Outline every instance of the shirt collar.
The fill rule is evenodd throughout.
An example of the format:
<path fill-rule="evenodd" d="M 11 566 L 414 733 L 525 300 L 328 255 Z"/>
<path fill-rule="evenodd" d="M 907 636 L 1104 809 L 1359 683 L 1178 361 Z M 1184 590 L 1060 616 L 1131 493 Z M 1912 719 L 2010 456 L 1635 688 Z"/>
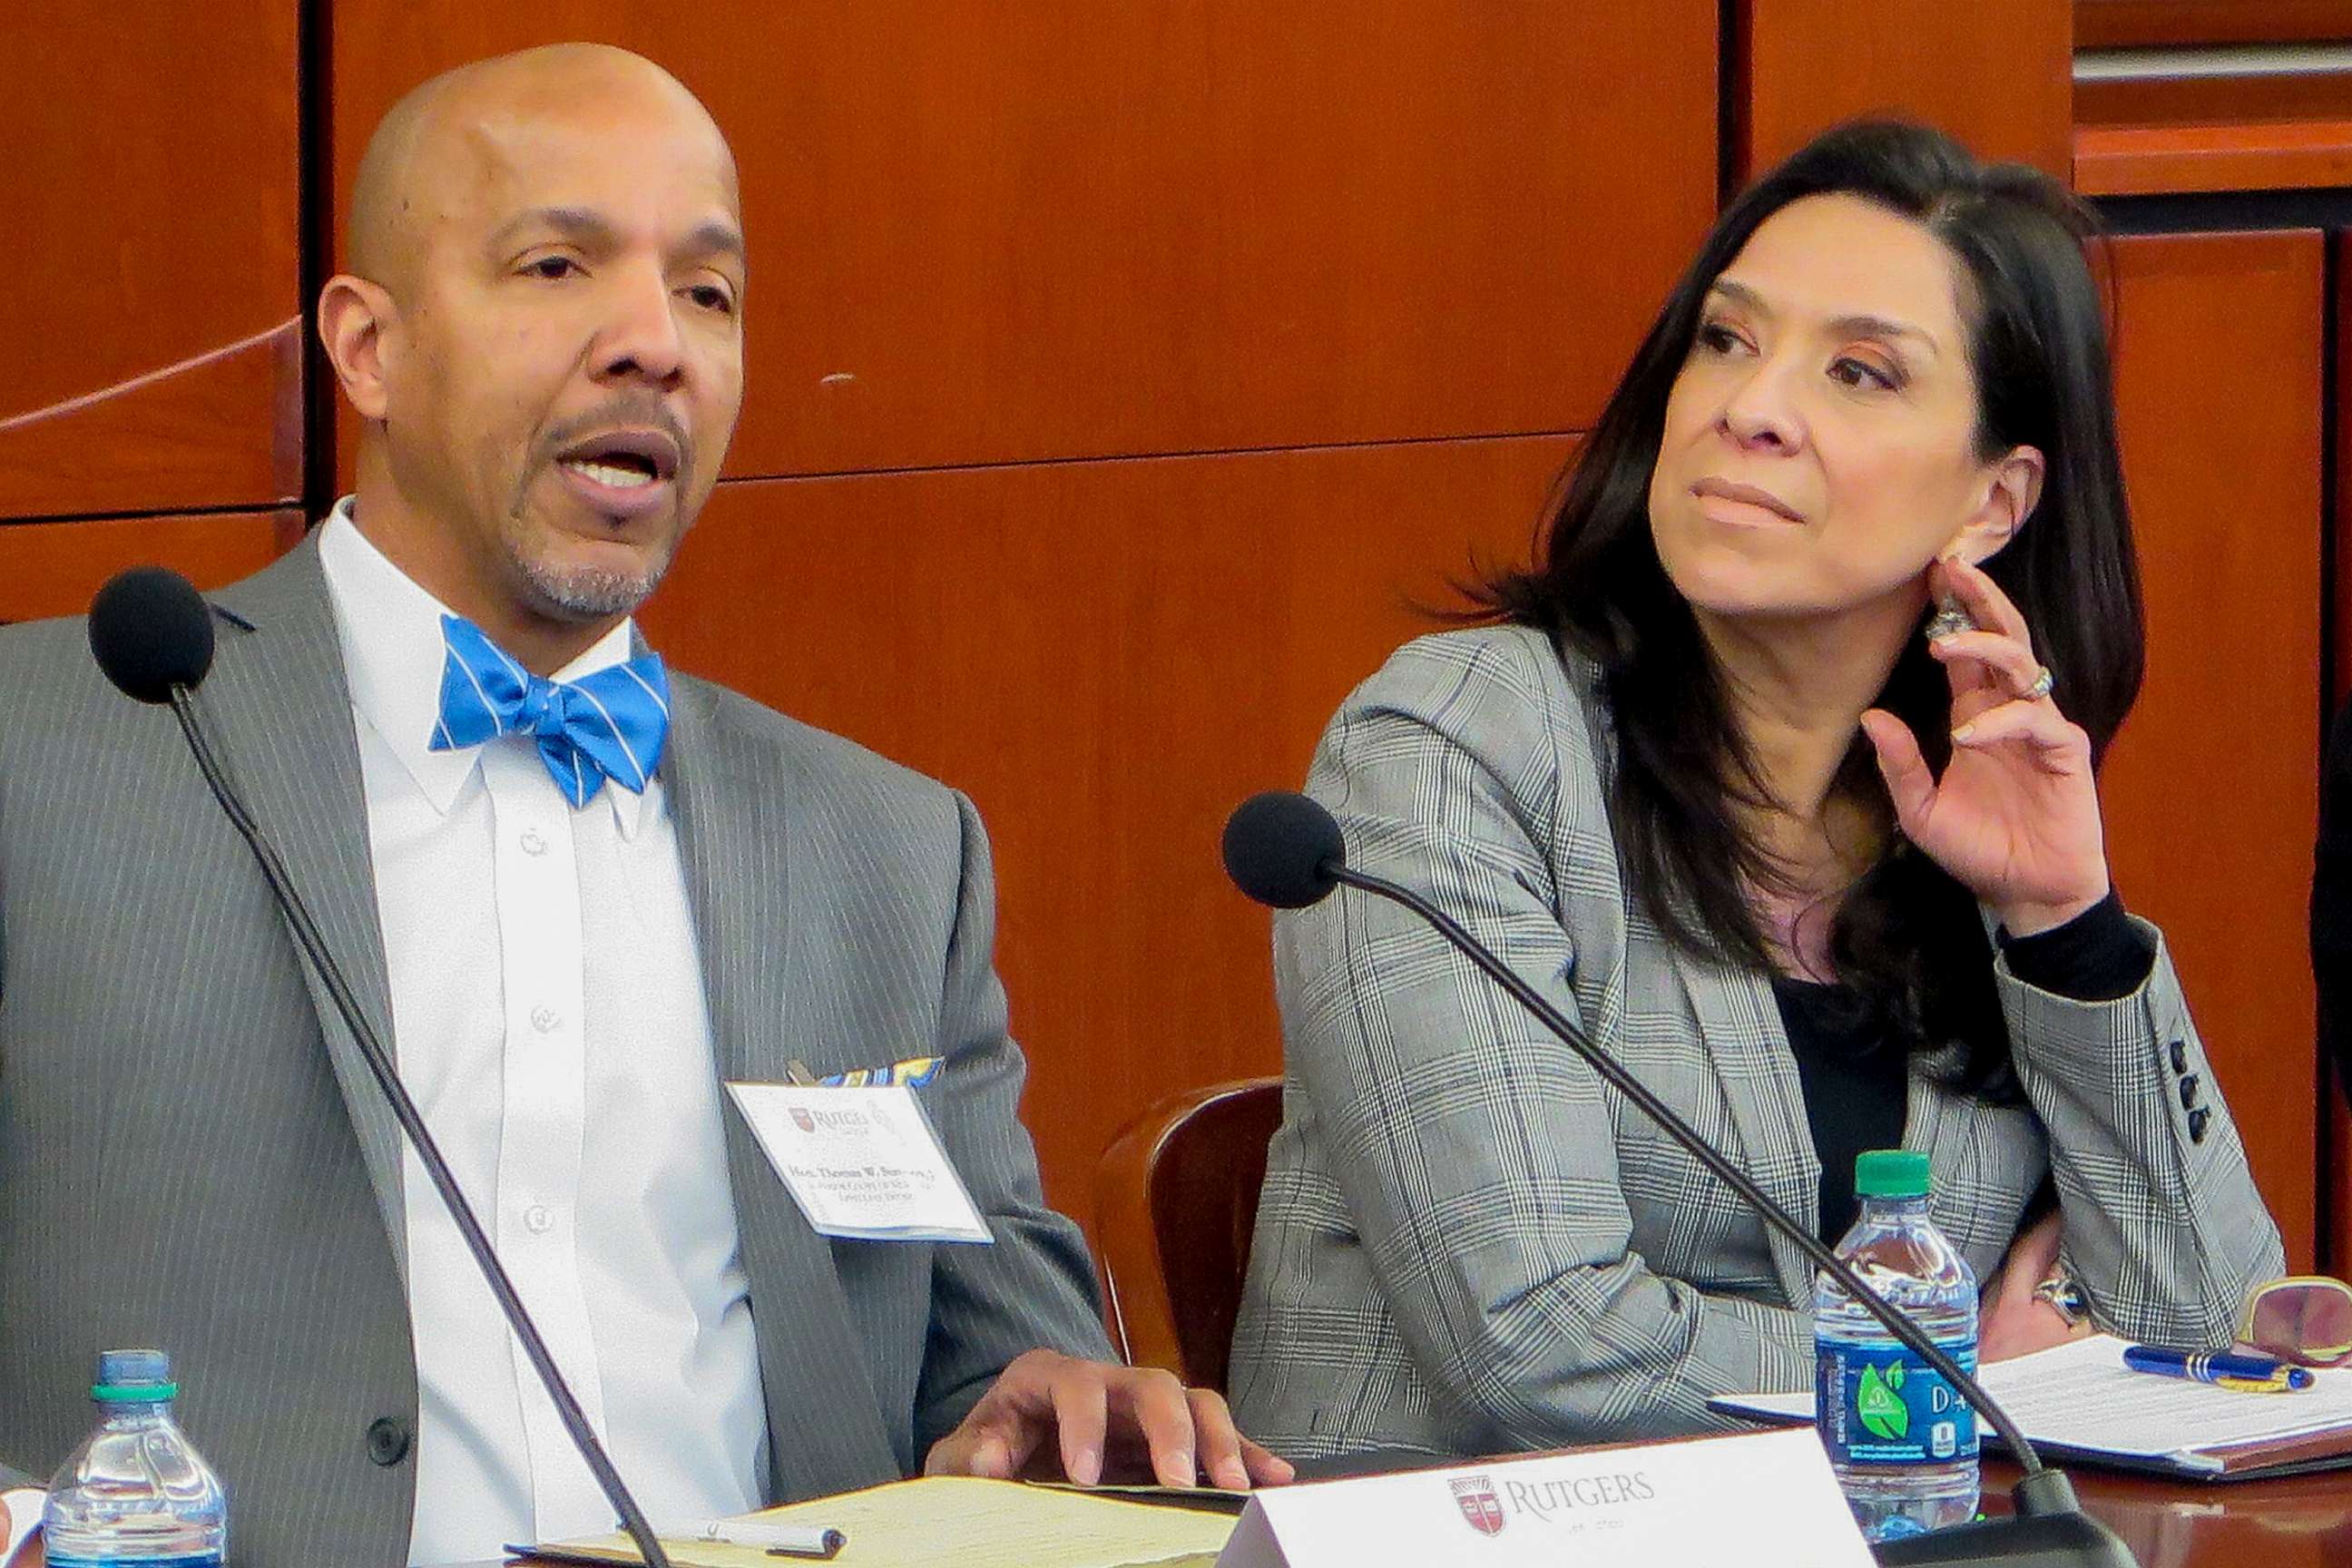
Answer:
<path fill-rule="evenodd" d="M 446 816 L 478 764 L 479 747 L 436 751 L 428 745 L 439 714 L 439 697 L 446 656 L 441 616 L 453 613 L 380 552 L 355 523 L 352 497 L 340 500 L 320 531 L 319 553 L 338 624 L 348 684 L 354 710 L 377 733 L 436 812 Z M 634 621 L 625 619 L 552 678 L 568 681 L 626 661 L 637 653 Z M 642 795 L 609 783 L 598 798 L 608 803 L 624 838 L 635 838 L 649 802 L 660 788 L 658 773 Z M 490 744 L 530 744 L 525 738 L 506 736 Z"/>

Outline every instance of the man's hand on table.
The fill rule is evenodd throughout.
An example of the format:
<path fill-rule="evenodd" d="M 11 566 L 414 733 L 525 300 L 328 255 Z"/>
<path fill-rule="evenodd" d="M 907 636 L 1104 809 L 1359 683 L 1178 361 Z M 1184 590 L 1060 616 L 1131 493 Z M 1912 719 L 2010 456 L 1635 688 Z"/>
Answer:
<path fill-rule="evenodd" d="M 1155 1480 L 1165 1487 L 1190 1488 L 1202 1474 L 1218 1487 L 1238 1490 L 1292 1480 L 1292 1466 L 1239 1434 L 1223 1397 L 1211 1389 L 1188 1389 L 1166 1371 L 1082 1361 L 1038 1348 L 1012 1362 L 960 1426 L 932 1447 L 925 1473 L 1005 1479 L 1034 1474 L 1058 1475 L 1083 1485 Z"/>

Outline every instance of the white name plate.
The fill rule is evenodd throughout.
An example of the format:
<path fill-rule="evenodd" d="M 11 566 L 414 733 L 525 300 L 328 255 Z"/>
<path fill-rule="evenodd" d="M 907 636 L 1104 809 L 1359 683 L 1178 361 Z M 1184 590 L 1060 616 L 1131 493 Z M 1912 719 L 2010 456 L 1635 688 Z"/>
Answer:
<path fill-rule="evenodd" d="M 1217 1568 L 1424 1568 L 1430 1563 L 1591 1568 L 1661 1568 L 1670 1563 L 1737 1563 L 1743 1568 L 1873 1568 L 1874 1561 L 1811 1427 L 1278 1488 L 1255 1492 Z"/>

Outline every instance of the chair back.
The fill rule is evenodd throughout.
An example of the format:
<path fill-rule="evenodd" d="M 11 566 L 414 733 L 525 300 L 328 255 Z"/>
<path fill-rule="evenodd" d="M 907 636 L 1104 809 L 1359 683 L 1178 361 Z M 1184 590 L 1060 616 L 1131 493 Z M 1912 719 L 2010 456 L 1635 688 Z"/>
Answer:
<path fill-rule="evenodd" d="M 1111 1332 L 1130 1364 L 1160 1366 L 1193 1385 L 1223 1390 L 1230 1346 L 1266 1164 L 1267 1145 L 1281 1118 L 1281 1079 L 1267 1078 L 1220 1084 L 1162 1100 L 1131 1121 L 1105 1151 L 1097 1170 L 1097 1241 Z"/>

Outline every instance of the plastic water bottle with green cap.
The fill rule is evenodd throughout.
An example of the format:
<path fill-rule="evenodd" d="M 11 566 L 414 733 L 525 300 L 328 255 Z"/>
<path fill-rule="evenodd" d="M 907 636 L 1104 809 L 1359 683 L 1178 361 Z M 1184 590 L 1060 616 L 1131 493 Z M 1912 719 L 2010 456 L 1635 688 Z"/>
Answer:
<path fill-rule="evenodd" d="M 1817 1422 L 1833 1469 L 1865 1535 L 1873 1542 L 1898 1539 L 1969 1521 L 1977 1513 L 1979 1482 L 1978 1437 L 1973 1412 L 1942 1377 L 1893 1336 L 1834 1279 L 1823 1272 L 1815 1281 Z M 1978 1338 L 1977 1283 L 1970 1268 L 1928 1217 L 1929 1161 L 1924 1152 L 1876 1151 L 1861 1154 L 1855 1166 L 1860 1217 L 1834 1250 L 1864 1281 L 1906 1314 L 1963 1368 L 1975 1372 Z"/>
<path fill-rule="evenodd" d="M 142 1568 L 220 1568 L 226 1550 L 227 1502 L 220 1481 L 173 1419 L 172 1404 L 177 1394 L 166 1353 L 152 1350 L 118 1350 L 100 1352 L 91 1394 L 100 1415 L 95 1430 L 56 1473 L 45 1503 L 43 1530 L 49 1568 L 98 1568 L 101 1565 L 139 1564 Z"/>

